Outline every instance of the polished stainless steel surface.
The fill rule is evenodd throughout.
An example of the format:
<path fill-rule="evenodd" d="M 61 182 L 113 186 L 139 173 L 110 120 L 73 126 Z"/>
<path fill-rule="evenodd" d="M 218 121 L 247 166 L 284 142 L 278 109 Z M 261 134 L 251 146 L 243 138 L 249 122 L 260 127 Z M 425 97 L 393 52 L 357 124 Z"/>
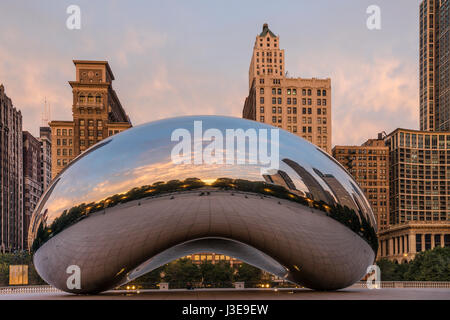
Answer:
<path fill-rule="evenodd" d="M 316 289 L 338 289 L 352 284 L 363 276 L 367 267 L 374 261 L 377 248 L 376 225 L 369 203 L 355 181 L 334 159 L 314 145 L 286 131 L 279 130 L 279 140 L 269 133 L 273 127 L 257 122 L 236 118 L 213 116 L 195 116 L 168 119 L 141 125 L 101 141 L 74 160 L 54 181 L 39 203 L 30 223 L 29 244 L 33 251 L 36 268 L 45 281 L 63 290 L 78 293 L 103 291 L 130 280 L 171 260 L 199 250 L 209 250 L 234 256 L 294 282 Z M 217 129 L 225 138 L 227 129 L 268 129 L 268 151 L 279 149 L 279 167 L 268 169 L 264 163 L 195 163 L 194 158 L 212 142 L 203 140 L 200 149 L 196 149 L 193 140 L 192 161 L 179 164 L 173 162 L 172 151 L 179 142 L 170 140 L 175 129 L 185 129 L 195 137 L 194 121 L 201 121 L 203 134 L 207 129 Z M 71 265 L 79 266 L 81 271 L 81 289 L 67 289 L 67 267 Z M 251 157 L 248 141 L 247 149 L 235 152 Z"/>

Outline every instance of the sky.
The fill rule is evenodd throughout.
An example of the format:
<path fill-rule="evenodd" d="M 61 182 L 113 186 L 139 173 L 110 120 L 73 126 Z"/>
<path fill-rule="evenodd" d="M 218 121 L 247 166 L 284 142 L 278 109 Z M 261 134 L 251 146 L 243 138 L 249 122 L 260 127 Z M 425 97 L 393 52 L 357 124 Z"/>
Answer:
<path fill-rule="evenodd" d="M 255 38 L 261 31 L 263 23 L 268 23 L 271 30 L 280 37 L 280 48 L 285 49 L 285 67 L 291 77 L 331 78 L 332 92 L 332 145 L 358 145 L 382 131 L 389 133 L 397 127 L 419 129 L 418 49 L 419 25 L 418 16 L 420 0 L 294 0 L 290 1 L 232 0 L 147 1 L 141 0 L 120 1 L 110 0 L 83 1 L 47 0 L 36 1 L 14 0 L 1 0 L 0 5 L 0 83 L 4 84 L 6 93 L 23 115 L 23 129 L 37 136 L 45 99 L 51 105 L 51 120 L 72 120 L 72 92 L 68 81 L 75 80 L 74 59 L 108 60 L 115 77 L 113 86 L 134 125 L 174 116 L 214 114 L 241 117 L 244 101 L 248 93 L 248 71 Z M 369 16 L 365 11 L 369 5 L 378 5 L 381 10 L 381 30 L 369 30 L 365 24 Z M 71 5 L 78 5 L 81 10 L 81 30 L 68 30 L 66 8 Z"/>

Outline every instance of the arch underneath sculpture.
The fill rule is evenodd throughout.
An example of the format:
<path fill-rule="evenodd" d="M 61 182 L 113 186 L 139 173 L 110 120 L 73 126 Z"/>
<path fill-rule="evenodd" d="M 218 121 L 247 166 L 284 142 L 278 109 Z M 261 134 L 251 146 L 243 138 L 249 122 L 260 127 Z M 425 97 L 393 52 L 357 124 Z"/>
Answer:
<path fill-rule="evenodd" d="M 261 251 L 253 247 L 242 242 L 226 238 L 216 237 L 204 237 L 179 244 L 165 250 L 146 261 L 129 273 L 126 279 L 122 284 L 124 284 L 158 268 L 172 261 L 182 257 L 200 252 L 212 252 L 229 256 L 237 259 L 289 281 L 289 270 L 274 259 Z"/>

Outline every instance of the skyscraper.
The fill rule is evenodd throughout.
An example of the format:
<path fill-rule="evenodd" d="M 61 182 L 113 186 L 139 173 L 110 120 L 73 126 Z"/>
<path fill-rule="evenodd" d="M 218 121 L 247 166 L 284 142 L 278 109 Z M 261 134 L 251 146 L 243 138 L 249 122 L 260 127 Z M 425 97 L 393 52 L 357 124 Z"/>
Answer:
<path fill-rule="evenodd" d="M 420 94 L 420 129 L 426 131 L 450 131 L 450 114 L 449 59 L 449 0 L 423 0 L 420 5 Z"/>
<path fill-rule="evenodd" d="M 23 131 L 23 178 L 24 179 L 23 186 L 24 190 L 23 195 L 23 213 L 24 217 L 23 222 L 23 227 L 24 239 L 27 239 L 29 222 L 30 223 L 32 214 L 43 192 L 41 181 L 41 145 L 40 141 L 27 131 Z M 26 249 L 27 241 L 24 241 L 24 249 Z"/>
<path fill-rule="evenodd" d="M 23 249 L 23 232 L 24 228 L 23 215 L 23 198 L 22 145 L 22 117 L 21 112 L 14 107 L 12 101 L 5 93 L 4 86 L 0 84 L 0 252 L 18 250 Z"/>
<path fill-rule="evenodd" d="M 40 163 L 41 169 L 40 167 L 41 186 L 43 193 L 48 187 L 52 179 L 51 168 L 52 168 L 51 163 L 52 160 L 51 155 L 51 131 L 50 127 L 40 127 L 40 135 L 39 139 L 41 147 L 41 159 Z"/>
<path fill-rule="evenodd" d="M 263 31 L 257 36 L 254 44 L 252 57 L 249 70 L 249 94 L 245 101 L 243 112 L 243 118 L 264 122 L 284 129 L 302 137 L 315 144 L 327 152 L 331 153 L 331 79 L 319 79 L 291 78 L 287 76 L 285 69 L 285 54 L 284 49 L 280 49 L 279 37 L 270 30 L 267 24 L 263 24 Z"/>
<path fill-rule="evenodd" d="M 390 169 L 390 194 L 389 198 L 390 210 L 390 225 L 389 229 L 382 231 L 379 236 L 381 251 L 381 257 L 386 257 L 399 262 L 409 261 L 419 252 L 439 246 L 450 246 L 450 132 L 433 132 L 404 129 L 399 128 L 395 130 L 386 137 L 385 142 L 389 149 Z"/>
<path fill-rule="evenodd" d="M 91 146 L 107 137 L 127 129 L 132 126 L 130 119 L 125 112 L 115 91 L 112 87 L 112 83 L 114 76 L 110 67 L 107 61 L 96 61 L 74 60 L 76 71 L 76 81 L 68 81 L 72 88 L 73 98 L 73 105 L 72 107 L 73 121 L 51 121 L 50 125 L 52 134 L 52 179 L 56 176 L 72 159 Z"/>

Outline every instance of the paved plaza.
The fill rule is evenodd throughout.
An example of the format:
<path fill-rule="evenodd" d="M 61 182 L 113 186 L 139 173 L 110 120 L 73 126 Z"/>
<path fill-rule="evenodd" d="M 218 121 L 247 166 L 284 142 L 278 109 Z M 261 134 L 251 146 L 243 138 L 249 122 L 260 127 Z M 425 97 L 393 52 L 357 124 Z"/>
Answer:
<path fill-rule="evenodd" d="M 144 290 L 135 292 L 117 291 L 111 291 L 96 295 L 75 295 L 64 293 L 36 293 L 14 294 L 4 294 L 0 295 L 0 300 L 93 300 L 122 300 L 126 299 L 135 300 L 450 300 L 450 289 L 422 288 L 386 288 L 369 290 L 364 288 L 349 287 L 338 291 L 328 292 L 322 292 L 305 289 L 246 289 L 242 290 L 232 289 L 197 289 L 193 290 L 177 289 L 164 291 L 160 290 Z"/>

